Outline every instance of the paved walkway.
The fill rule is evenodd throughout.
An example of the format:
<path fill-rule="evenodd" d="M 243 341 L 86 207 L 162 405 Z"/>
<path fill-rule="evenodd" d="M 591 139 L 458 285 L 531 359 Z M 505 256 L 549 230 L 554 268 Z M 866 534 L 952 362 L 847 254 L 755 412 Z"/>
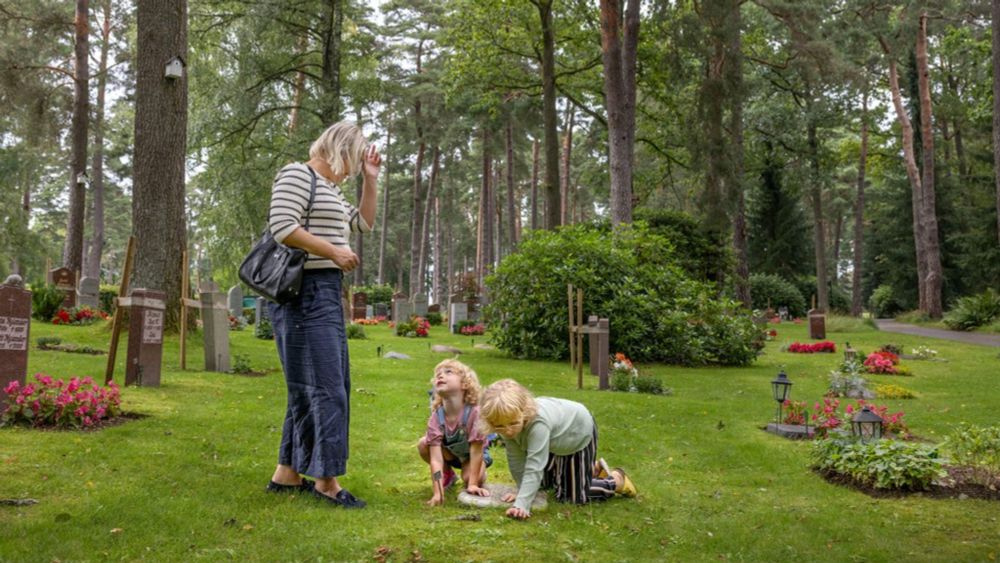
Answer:
<path fill-rule="evenodd" d="M 958 341 L 964 343 L 1000 347 L 1000 335 L 974 332 L 964 332 L 918 326 L 896 322 L 892 319 L 876 319 L 876 324 L 881 331 Z"/>

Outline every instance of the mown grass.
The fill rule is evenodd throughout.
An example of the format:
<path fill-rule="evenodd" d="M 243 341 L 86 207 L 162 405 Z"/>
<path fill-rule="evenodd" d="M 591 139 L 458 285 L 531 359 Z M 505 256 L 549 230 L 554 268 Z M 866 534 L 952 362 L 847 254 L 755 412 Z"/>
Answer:
<path fill-rule="evenodd" d="M 450 336 L 434 327 L 431 339 L 398 339 L 383 327 L 365 327 L 371 339 L 351 342 L 353 389 L 350 463 L 344 484 L 371 505 L 359 513 L 333 509 L 305 497 L 267 495 L 263 491 L 274 465 L 286 395 L 273 342 L 254 339 L 250 330 L 232 333 L 232 352 L 249 356 L 253 368 L 272 370 L 265 378 L 201 372 L 201 344 L 192 343 L 187 371 L 178 370 L 177 337 L 166 340 L 162 387 L 124 389 L 125 408 L 149 417 L 97 432 L 61 432 L 0 428 L 0 498 L 34 498 L 37 506 L 0 506 L 0 560 L 367 560 L 382 552 L 391 560 L 545 560 L 900 560 L 956 561 L 992 559 L 1000 549 L 1000 506 L 986 501 L 923 498 L 877 499 L 826 482 L 808 470 L 808 444 L 783 440 L 759 430 L 775 413 L 768 382 L 783 367 L 794 383 L 792 398 L 815 401 L 826 387 L 826 375 L 842 356 L 788 354 L 779 348 L 806 337 L 806 325 L 784 323 L 757 363 L 748 368 L 639 367 L 662 377 L 675 394 L 665 397 L 597 392 L 595 378 L 586 375 L 586 390 L 578 391 L 568 364 L 511 360 L 498 351 L 474 350 L 468 337 Z M 480 522 L 455 519 L 474 510 L 458 506 L 452 492 L 444 509 L 424 506 L 430 492 L 426 471 L 413 448 L 426 423 L 428 379 L 441 356 L 428 351 L 432 342 L 457 346 L 485 383 L 505 377 L 518 378 L 537 393 L 579 400 L 592 409 L 600 428 L 600 455 L 629 470 L 640 490 L 639 498 L 581 507 L 552 504 L 526 522 L 507 521 L 499 510 L 482 510 Z M 997 349 L 864 330 L 831 334 L 831 339 L 868 351 L 891 341 L 908 349 L 927 343 L 949 362 L 907 362 L 917 374 L 913 378 L 872 377 L 875 382 L 897 382 L 917 392 L 920 399 L 887 403 L 903 410 L 914 432 L 936 441 L 961 421 L 994 425 L 999 398 Z M 105 358 L 32 350 L 29 369 L 62 377 L 103 374 Z M 57 335 L 69 343 L 107 346 L 107 330 L 34 324 L 31 336 Z M 376 346 L 412 355 L 412 361 L 378 359 Z M 509 482 L 502 449 L 489 478 Z"/>

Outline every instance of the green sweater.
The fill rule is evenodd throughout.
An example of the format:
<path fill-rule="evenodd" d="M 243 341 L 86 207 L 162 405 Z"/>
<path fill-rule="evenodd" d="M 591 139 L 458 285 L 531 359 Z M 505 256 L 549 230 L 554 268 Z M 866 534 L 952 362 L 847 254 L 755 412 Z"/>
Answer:
<path fill-rule="evenodd" d="M 504 438 L 510 471 L 518 486 L 518 492 L 514 506 L 530 512 L 531 503 L 541 484 L 550 453 L 557 455 L 569 455 L 584 449 L 591 441 L 594 425 L 593 418 L 585 406 L 577 402 L 556 398 L 540 397 L 536 399 L 538 414 L 518 435 L 510 439 Z"/>

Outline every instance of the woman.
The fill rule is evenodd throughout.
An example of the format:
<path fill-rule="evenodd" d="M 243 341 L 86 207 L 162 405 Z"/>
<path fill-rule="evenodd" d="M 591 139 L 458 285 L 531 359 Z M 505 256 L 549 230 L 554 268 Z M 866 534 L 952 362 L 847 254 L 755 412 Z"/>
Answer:
<path fill-rule="evenodd" d="M 283 427 L 277 467 L 266 490 L 273 492 L 308 492 L 332 504 L 349 508 L 363 508 L 366 503 L 343 488 L 336 477 L 346 474 L 348 447 L 350 375 L 341 290 L 343 274 L 356 268 L 360 260 L 349 246 L 349 232 L 369 232 L 375 220 L 377 181 L 382 158 L 375 148 L 367 144 L 359 127 L 350 122 L 340 122 L 331 126 L 311 145 L 309 162 L 288 164 L 278 173 L 273 186 L 269 214 L 269 227 L 274 238 L 285 245 L 305 249 L 309 255 L 304 271 L 300 295 L 283 305 L 269 304 L 273 330 L 288 389 L 288 404 Z M 364 175 L 363 193 L 357 209 L 347 201 L 338 185 L 359 173 Z M 315 482 L 303 479 L 301 474 L 313 477 Z M 308 230 L 302 227 L 308 221 Z"/>

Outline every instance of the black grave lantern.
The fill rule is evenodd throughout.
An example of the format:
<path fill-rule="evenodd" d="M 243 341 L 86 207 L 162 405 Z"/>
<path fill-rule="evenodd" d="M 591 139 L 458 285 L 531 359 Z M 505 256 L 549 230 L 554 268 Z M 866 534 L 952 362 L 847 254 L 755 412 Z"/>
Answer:
<path fill-rule="evenodd" d="M 851 346 L 849 342 L 847 342 L 844 352 L 844 359 L 846 363 L 851 363 L 857 361 L 857 351 L 853 348 Z"/>
<path fill-rule="evenodd" d="M 792 383 L 788 378 L 786 373 L 782 369 L 775 379 L 771 381 L 773 399 L 778 403 L 778 416 L 777 423 L 781 424 L 781 416 L 783 404 L 788 398 L 790 394 L 790 390 Z"/>
<path fill-rule="evenodd" d="M 862 410 L 852 417 L 852 433 L 861 439 L 862 443 L 867 443 L 871 441 L 881 439 L 883 435 L 883 420 L 867 406 L 864 406 Z"/>

